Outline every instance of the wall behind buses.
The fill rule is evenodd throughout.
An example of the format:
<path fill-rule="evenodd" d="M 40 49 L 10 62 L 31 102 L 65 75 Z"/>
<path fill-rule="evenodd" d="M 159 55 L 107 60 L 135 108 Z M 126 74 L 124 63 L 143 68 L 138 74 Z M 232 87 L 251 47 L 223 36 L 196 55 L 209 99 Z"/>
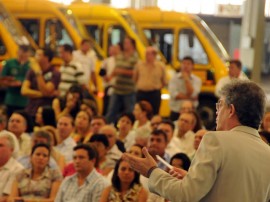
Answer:
<path fill-rule="evenodd" d="M 87 30 L 96 41 L 103 50 L 107 56 L 110 45 L 119 43 L 123 40 L 125 36 L 128 36 L 136 41 L 136 50 L 140 58 L 143 59 L 145 58 L 145 49 L 146 45 L 141 40 L 138 33 L 140 30 L 138 29 L 136 24 L 130 16 L 128 12 L 110 7 L 106 5 L 100 4 L 73 3 L 69 7 L 75 15 L 86 28 Z M 169 116 L 168 99 L 163 96 L 168 94 L 167 88 L 162 89 L 162 99 L 160 113 L 163 117 Z M 166 63 L 165 59 L 161 54 L 160 58 Z M 168 66 L 167 69 L 169 71 L 172 69 Z"/>
<path fill-rule="evenodd" d="M 22 24 L 35 41 L 41 48 L 45 47 L 49 47 L 57 53 L 57 47 L 62 44 L 67 43 L 71 45 L 76 49 L 78 49 L 83 38 L 89 38 L 89 36 L 84 34 L 79 30 L 77 26 L 71 24 L 68 18 L 67 14 L 65 9 L 59 4 L 54 3 L 43 0 L 1 0 L 5 5 L 14 15 Z M 97 65 L 96 69 L 98 70 L 101 64 L 100 59 L 102 59 L 104 54 L 95 48 L 97 54 Z M 62 64 L 62 60 L 56 56 L 52 62 L 55 65 L 59 66 Z M 98 106 L 100 110 L 102 107 L 100 101 L 98 101 Z M 73 16 L 70 13 L 69 17 Z M 101 98 L 96 97 L 97 100 Z"/>
<path fill-rule="evenodd" d="M 189 55 L 193 57 L 195 61 L 195 68 L 193 73 L 199 76 L 202 80 L 203 84 L 200 96 L 199 97 L 200 105 L 198 110 L 204 123 L 207 128 L 212 128 L 215 124 L 215 104 L 218 99 L 214 96 L 215 84 L 221 77 L 226 76 L 228 71 L 226 66 L 226 62 L 229 58 L 228 54 L 219 41 L 205 23 L 198 16 L 183 13 L 163 11 L 157 8 L 146 8 L 138 10 L 132 9 L 127 9 L 131 16 L 134 18 L 138 25 L 144 32 L 148 40 L 143 42 L 157 46 L 164 55 L 167 60 L 176 70 L 180 69 L 182 58 Z"/>

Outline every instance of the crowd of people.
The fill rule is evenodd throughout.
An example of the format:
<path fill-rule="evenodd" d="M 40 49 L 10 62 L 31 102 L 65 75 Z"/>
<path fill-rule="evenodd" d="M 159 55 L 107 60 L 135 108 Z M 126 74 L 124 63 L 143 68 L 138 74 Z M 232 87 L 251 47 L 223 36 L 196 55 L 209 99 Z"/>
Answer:
<path fill-rule="evenodd" d="M 5 62 L 1 74 L 1 86 L 6 87 L 6 95 L 0 113 L 0 202 L 11 200 L 37 201 L 94 201 L 140 201 L 166 201 L 168 200 L 148 191 L 148 179 L 131 168 L 129 163 L 121 158 L 122 154 L 126 152 L 138 157 L 145 157 L 142 148 L 145 146 L 159 168 L 168 171 L 167 167 L 157 159 L 157 155 L 173 166 L 188 171 L 203 138 L 208 131 L 204 126 L 196 110 L 199 103 L 198 98 L 202 83 L 200 78 L 192 74 L 194 63 L 192 57 L 188 56 L 183 58 L 180 72 L 175 73 L 168 83 L 164 64 L 156 59 L 157 51 L 154 47 L 147 47 L 144 61 L 139 61 L 135 49 L 136 45 L 132 39 L 125 38 L 122 45 L 117 44 L 110 47 L 110 57 L 104 60 L 101 70 L 97 73 L 95 69 L 96 57 L 89 40 L 83 40 L 79 50 L 74 51 L 71 45 L 65 44 L 59 47 L 59 54 L 63 61 L 63 65 L 58 70 L 50 64 L 55 54 L 49 49 L 37 49 L 34 59 L 29 59 L 30 53 L 29 47 L 21 46 L 18 51 L 18 57 Z M 247 79 L 241 75 L 241 62 L 237 60 L 231 60 L 229 70 L 229 76 L 223 79 L 218 83 L 216 93 L 218 97 L 223 86 L 233 80 Z M 159 114 L 161 99 L 161 89 L 167 85 L 170 93 L 170 117 L 163 118 Z M 97 75 L 102 76 L 105 92 L 103 113 L 99 111 L 93 94 L 97 93 Z M 264 117 L 259 134 L 268 145 L 270 140 L 270 115 L 268 111 Z M 221 107 L 218 102 L 217 110 Z"/>

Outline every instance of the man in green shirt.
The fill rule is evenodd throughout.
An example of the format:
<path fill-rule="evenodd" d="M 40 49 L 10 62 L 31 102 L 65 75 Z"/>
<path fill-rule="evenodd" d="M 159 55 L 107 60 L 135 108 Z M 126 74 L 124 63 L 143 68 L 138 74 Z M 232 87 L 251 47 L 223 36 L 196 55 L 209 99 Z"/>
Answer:
<path fill-rule="evenodd" d="M 21 87 L 22 83 L 24 80 L 27 72 L 30 68 L 29 61 L 30 52 L 30 48 L 29 47 L 25 45 L 21 45 L 19 48 L 17 58 L 14 58 L 6 61 L 5 60 L 3 69 L 1 73 L 1 82 L 2 86 L 6 87 L 6 93 L 5 97 L 4 102 L 7 108 L 7 113 L 8 117 L 15 111 L 17 110 L 24 109 L 28 101 L 27 97 L 22 96 L 20 90 L 21 92 Z"/>

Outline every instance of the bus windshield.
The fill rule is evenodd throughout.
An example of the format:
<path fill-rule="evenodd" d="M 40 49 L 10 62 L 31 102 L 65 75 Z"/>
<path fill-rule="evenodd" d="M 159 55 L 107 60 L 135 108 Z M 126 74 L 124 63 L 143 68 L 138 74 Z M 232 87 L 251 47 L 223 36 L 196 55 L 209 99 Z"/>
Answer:
<path fill-rule="evenodd" d="M 138 27 L 136 23 L 132 17 L 127 13 L 129 12 L 125 12 L 123 10 L 121 14 L 123 18 L 128 24 L 133 31 L 133 32 L 137 34 L 145 46 L 148 46 L 149 44 L 148 40 L 144 32 L 140 29 Z"/>
<path fill-rule="evenodd" d="M 97 45 L 93 38 L 89 35 L 86 29 L 78 20 L 73 14 L 72 10 L 71 9 L 67 9 L 62 7 L 59 8 L 60 11 L 64 16 L 69 23 L 79 35 L 82 39 L 90 39 L 93 43 L 93 48 L 95 51 L 98 57 L 102 59 L 103 55 L 97 47 Z"/>
<path fill-rule="evenodd" d="M 17 23 L 15 19 L 10 14 L 5 8 L 0 1 L 0 20 L 4 26 L 13 37 L 14 41 L 18 44 L 16 45 L 30 45 L 29 41 L 25 35 L 21 30 L 19 27 L 18 21 Z"/>
<path fill-rule="evenodd" d="M 200 18 L 197 15 L 194 19 L 193 17 L 193 22 L 197 25 L 204 35 L 209 41 L 211 45 L 214 49 L 215 51 L 221 59 L 225 62 L 229 60 L 229 56 L 227 52 L 221 43 L 215 35 L 210 29 L 206 23 Z"/>

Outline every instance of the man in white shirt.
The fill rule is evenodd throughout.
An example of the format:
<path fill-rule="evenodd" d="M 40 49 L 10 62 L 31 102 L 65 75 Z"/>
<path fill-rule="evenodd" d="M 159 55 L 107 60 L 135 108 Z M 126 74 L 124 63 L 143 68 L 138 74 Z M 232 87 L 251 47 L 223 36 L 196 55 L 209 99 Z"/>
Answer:
<path fill-rule="evenodd" d="M 194 62 L 192 58 L 190 57 L 184 57 L 182 63 L 181 68 L 181 72 L 174 75 L 170 81 L 169 84 L 170 101 L 169 104 L 171 112 L 170 117 L 172 121 L 173 121 L 177 120 L 179 116 L 180 106 L 181 106 L 183 101 L 187 100 L 191 100 L 196 108 L 198 105 L 198 96 L 200 92 L 202 83 L 201 79 L 193 74 L 192 73 L 193 68 L 194 66 Z"/>
<path fill-rule="evenodd" d="M 72 161 L 73 157 L 73 149 L 76 145 L 76 143 L 70 135 L 73 132 L 74 128 L 74 122 L 72 116 L 68 115 L 64 115 L 59 118 L 57 122 L 57 130 L 60 141 L 60 143 L 56 146 L 55 147 L 65 158 L 66 162 L 68 162 Z"/>
<path fill-rule="evenodd" d="M 237 79 L 244 80 L 248 80 L 247 76 L 242 72 L 242 64 L 240 60 L 232 60 L 230 61 L 229 70 L 229 75 L 224 77 L 220 79 L 216 85 L 215 91 L 215 95 L 218 97 L 220 97 L 220 91 L 224 85 L 229 84 L 232 80 Z"/>
<path fill-rule="evenodd" d="M 193 154 L 195 149 L 194 148 L 194 141 L 195 135 L 193 131 L 194 128 L 196 124 L 196 118 L 193 112 L 185 112 L 181 114 L 178 120 L 178 132 L 176 138 L 173 139 L 174 144 L 180 149 L 180 152 L 182 152 L 189 156 L 190 158 Z"/>
<path fill-rule="evenodd" d="M 0 184 L 0 202 L 5 201 L 11 192 L 12 185 L 17 173 L 23 169 L 23 166 L 16 161 L 13 157 L 13 153 L 15 150 L 15 145 L 19 146 L 18 145 L 18 143 L 15 143 L 16 139 L 13 134 L 7 131 L 4 131 L 0 132 Z"/>
<path fill-rule="evenodd" d="M 95 52 L 91 47 L 91 41 L 87 39 L 83 39 L 79 50 L 73 51 L 73 60 L 81 64 L 83 70 L 85 74 L 85 85 L 88 89 L 90 81 L 94 84 L 95 88 L 95 92 L 97 89 L 97 81 L 95 73 L 95 69 L 97 57 Z"/>

